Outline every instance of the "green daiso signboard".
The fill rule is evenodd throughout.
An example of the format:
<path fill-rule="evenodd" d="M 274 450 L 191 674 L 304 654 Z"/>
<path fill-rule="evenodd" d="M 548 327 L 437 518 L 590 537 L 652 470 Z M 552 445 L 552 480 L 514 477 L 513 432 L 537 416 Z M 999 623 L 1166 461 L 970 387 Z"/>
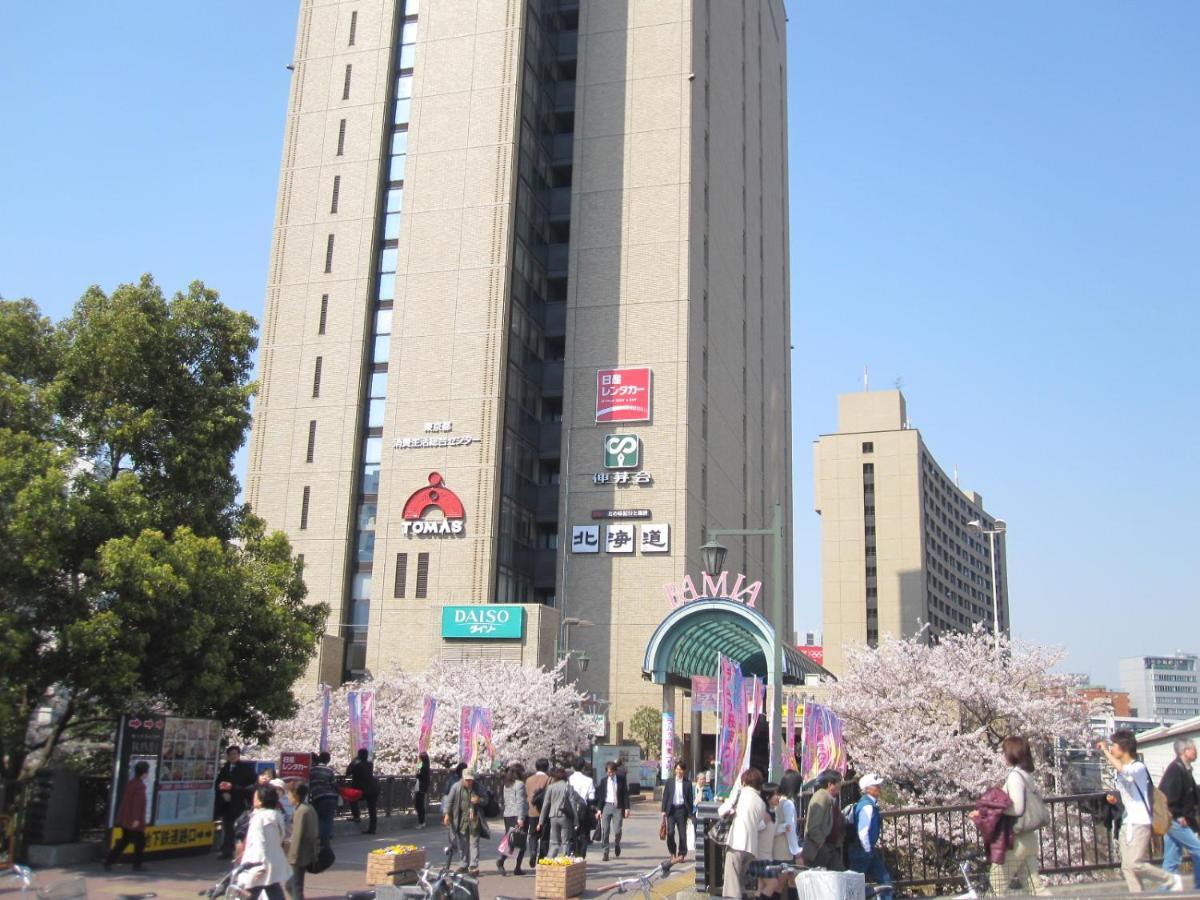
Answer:
<path fill-rule="evenodd" d="M 441 636 L 445 639 L 519 639 L 523 636 L 525 610 L 521 605 L 476 604 L 443 607 Z"/>

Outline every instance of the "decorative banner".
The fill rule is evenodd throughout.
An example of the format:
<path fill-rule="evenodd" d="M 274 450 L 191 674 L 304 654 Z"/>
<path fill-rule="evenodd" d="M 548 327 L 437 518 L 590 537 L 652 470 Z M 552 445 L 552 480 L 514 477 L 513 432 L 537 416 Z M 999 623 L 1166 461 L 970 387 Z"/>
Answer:
<path fill-rule="evenodd" d="M 329 752 L 329 724 L 331 701 L 331 689 L 327 686 L 322 686 L 322 702 L 321 725 L 318 750 L 321 752 Z"/>
<path fill-rule="evenodd" d="M 796 701 L 794 697 L 789 696 L 786 701 L 786 756 L 783 767 L 785 771 L 796 769 L 795 745 L 796 733 Z"/>
<path fill-rule="evenodd" d="M 759 676 L 754 676 L 750 690 L 750 717 L 746 732 L 744 754 L 738 775 L 750 768 L 753 737 L 757 730 L 758 725 L 761 718 L 765 700 L 766 680 L 760 680 Z"/>
<path fill-rule="evenodd" d="M 692 702 L 692 710 L 696 712 L 720 712 L 717 678 L 713 676 L 693 676 L 691 680 Z"/>
<path fill-rule="evenodd" d="M 459 747 L 459 761 L 470 765 L 470 756 L 474 750 L 473 733 L 475 719 L 474 714 L 475 707 L 463 706 L 460 712 Z"/>
<path fill-rule="evenodd" d="M 426 695 L 423 702 L 423 709 L 419 727 L 417 753 L 428 753 L 437 705 L 437 699 Z"/>
<path fill-rule="evenodd" d="M 496 755 L 493 740 L 493 727 L 491 710 L 483 707 L 462 707 L 460 717 L 460 738 L 459 745 L 461 761 L 477 770 L 481 769 L 486 755 L 486 768 L 494 768 Z"/>
<path fill-rule="evenodd" d="M 674 744 L 674 713 L 665 710 L 662 714 L 661 727 L 661 740 L 660 773 L 664 782 L 671 778 L 674 762 L 675 749 Z"/>
<path fill-rule="evenodd" d="M 822 771 L 833 768 L 844 775 L 848 767 L 841 721 L 829 708 L 818 704 L 805 702 L 803 723 L 801 772 L 806 782 L 814 778 Z"/>
<path fill-rule="evenodd" d="M 368 750 L 368 754 L 373 758 L 375 750 L 374 742 L 375 730 L 375 691 L 362 691 L 360 699 L 360 729 L 358 745 L 356 752 L 364 748 Z"/>
<path fill-rule="evenodd" d="M 745 679 L 741 672 L 740 665 L 721 654 L 719 658 L 720 686 L 719 694 L 718 771 L 718 784 L 731 786 L 735 784 L 742 771 L 741 766 L 746 747 L 746 702 Z"/>
<path fill-rule="evenodd" d="M 347 696 L 349 727 L 349 742 L 351 759 L 356 756 L 359 746 L 359 738 L 362 732 L 360 695 L 359 691 L 349 691 Z"/>

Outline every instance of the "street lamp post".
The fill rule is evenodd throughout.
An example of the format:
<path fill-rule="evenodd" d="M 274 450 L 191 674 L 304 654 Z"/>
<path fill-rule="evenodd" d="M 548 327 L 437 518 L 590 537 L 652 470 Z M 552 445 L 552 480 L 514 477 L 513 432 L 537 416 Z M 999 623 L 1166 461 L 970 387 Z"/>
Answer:
<path fill-rule="evenodd" d="M 772 580 L 771 604 L 773 631 L 770 659 L 768 663 L 768 676 L 771 687 L 770 718 L 771 741 L 769 779 L 777 783 L 782 775 L 781 744 L 781 710 L 783 703 L 783 638 L 781 633 L 786 623 L 784 612 L 784 530 L 782 504 L 774 505 L 773 527 L 758 529 L 715 529 L 708 532 L 709 541 L 700 548 L 705 571 L 714 576 L 722 570 L 727 549 L 716 540 L 724 536 L 765 536 L 773 538 Z"/>
<path fill-rule="evenodd" d="M 1006 532 L 1006 521 L 999 518 L 995 520 L 991 529 L 986 528 L 980 518 L 966 523 L 969 530 L 982 535 L 986 534 L 989 539 L 993 610 L 993 627 L 995 643 L 998 651 L 1000 638 L 1000 629 L 997 573 L 995 543 L 996 536 Z"/>
<path fill-rule="evenodd" d="M 561 620 L 555 647 L 555 658 L 556 662 L 568 661 L 564 667 L 563 676 L 564 684 L 567 678 L 570 656 L 577 656 L 581 673 L 586 672 L 590 661 L 586 653 L 581 651 L 570 651 L 569 646 L 569 630 L 572 626 L 583 627 L 591 627 L 594 623 L 590 621 L 576 617 L 566 617 Z"/>

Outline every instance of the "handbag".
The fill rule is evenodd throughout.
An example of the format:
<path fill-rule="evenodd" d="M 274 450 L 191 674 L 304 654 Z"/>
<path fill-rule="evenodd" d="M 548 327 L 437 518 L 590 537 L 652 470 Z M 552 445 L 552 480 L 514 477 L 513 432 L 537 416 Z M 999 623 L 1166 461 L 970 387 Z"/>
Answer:
<path fill-rule="evenodd" d="M 526 849 L 527 845 L 527 835 L 524 830 L 514 827 L 507 833 L 507 838 L 510 848 L 514 851 L 518 851 Z"/>
<path fill-rule="evenodd" d="M 1024 811 L 1013 823 L 1013 834 L 1022 834 L 1035 831 L 1049 824 L 1050 816 L 1049 810 L 1028 773 L 1021 771 L 1022 778 L 1025 786 Z"/>
<path fill-rule="evenodd" d="M 307 866 L 307 871 L 311 874 L 319 874 L 332 866 L 336 858 L 332 848 L 327 844 L 322 844 L 319 849 L 315 859 L 310 862 Z"/>
<path fill-rule="evenodd" d="M 664 842 L 667 838 L 668 830 L 667 822 L 664 820 L 660 822 L 659 831 L 659 840 Z"/>

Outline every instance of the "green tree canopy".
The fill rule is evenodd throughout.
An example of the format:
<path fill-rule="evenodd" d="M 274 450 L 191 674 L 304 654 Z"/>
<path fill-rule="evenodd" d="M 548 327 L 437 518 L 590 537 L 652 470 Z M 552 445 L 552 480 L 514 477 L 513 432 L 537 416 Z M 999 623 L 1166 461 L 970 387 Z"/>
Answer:
<path fill-rule="evenodd" d="M 239 504 L 231 463 L 248 427 L 255 324 L 250 316 L 230 310 L 200 281 L 168 300 L 149 275 L 110 294 L 90 287 L 67 320 L 55 326 L 29 300 L 0 301 L 0 633 L 0 760 L 6 777 L 31 777 L 70 729 L 129 710 L 156 707 L 185 715 L 217 717 L 249 736 L 261 736 L 269 720 L 292 714 L 291 687 L 313 656 L 328 611 L 324 605 L 307 605 L 300 568 L 283 533 L 271 533 Z M 50 727 L 37 725 L 37 712 L 48 705 L 53 711 Z"/>
<path fill-rule="evenodd" d="M 651 706 L 641 706 L 634 711 L 629 721 L 629 729 L 631 734 L 642 746 L 644 752 L 651 758 L 659 752 L 662 735 L 662 714 Z"/>

